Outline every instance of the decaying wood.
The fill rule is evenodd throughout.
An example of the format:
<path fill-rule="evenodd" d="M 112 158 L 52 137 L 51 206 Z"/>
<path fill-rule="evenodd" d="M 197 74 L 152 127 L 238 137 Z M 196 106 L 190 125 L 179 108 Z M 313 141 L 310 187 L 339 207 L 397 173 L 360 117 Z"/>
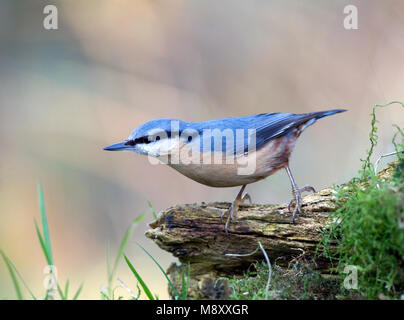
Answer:
<path fill-rule="evenodd" d="M 146 232 L 146 236 L 153 240 L 159 247 L 171 253 L 183 263 L 190 266 L 190 296 L 194 298 L 227 298 L 230 292 L 225 280 L 215 281 L 221 277 L 230 277 L 244 273 L 252 263 L 263 260 L 262 250 L 257 250 L 259 240 L 263 246 L 270 260 L 281 266 L 287 266 L 292 260 L 302 256 L 309 257 L 316 269 L 322 272 L 328 272 L 330 267 L 329 260 L 323 257 L 319 243 L 321 239 L 321 229 L 326 228 L 331 219 L 331 212 L 336 209 L 336 198 L 332 189 L 325 189 L 316 193 L 308 195 L 303 198 L 303 207 L 304 215 L 299 215 L 295 224 L 291 223 L 291 215 L 286 204 L 272 205 L 245 204 L 241 205 L 235 221 L 229 225 L 228 234 L 224 229 L 224 221 L 220 221 L 221 214 L 229 208 L 230 203 L 224 202 L 179 205 L 166 209 L 159 214 L 158 219 L 150 224 L 151 229 Z M 179 292 L 181 287 L 181 276 L 180 267 L 173 263 L 167 271 Z M 384 177 L 389 174 L 388 169 L 379 174 Z"/>
<path fill-rule="evenodd" d="M 219 276 L 232 276 L 236 274 L 242 274 L 253 262 L 264 259 L 261 251 L 257 249 L 258 241 L 261 242 L 271 260 L 283 265 L 302 254 L 313 257 L 321 237 L 319 229 L 325 226 L 330 219 L 330 211 L 335 210 L 335 198 L 331 189 L 326 189 L 317 193 L 304 197 L 303 208 L 305 214 L 299 217 L 294 225 L 291 221 L 291 216 L 286 204 L 278 205 L 242 205 L 235 221 L 231 223 L 227 235 L 224 230 L 224 221 L 220 221 L 220 215 L 229 208 L 230 203 L 221 202 L 184 205 L 180 205 L 169 208 L 161 212 L 157 220 L 150 224 L 153 229 L 146 231 L 146 236 L 152 239 L 163 249 L 170 252 L 184 264 L 190 263 L 190 273 L 192 277 L 201 287 L 199 291 L 204 294 L 199 298 L 226 297 L 228 291 L 225 284 L 219 282 L 217 289 L 214 283 Z M 327 270 L 329 266 L 328 261 L 320 256 L 315 261 L 319 270 Z M 174 265 L 169 270 L 172 279 L 180 283 L 180 279 L 175 278 L 179 275 L 178 267 Z M 238 257 L 225 254 L 247 254 L 255 251 L 253 255 Z M 192 280 L 191 287 L 196 282 Z"/>

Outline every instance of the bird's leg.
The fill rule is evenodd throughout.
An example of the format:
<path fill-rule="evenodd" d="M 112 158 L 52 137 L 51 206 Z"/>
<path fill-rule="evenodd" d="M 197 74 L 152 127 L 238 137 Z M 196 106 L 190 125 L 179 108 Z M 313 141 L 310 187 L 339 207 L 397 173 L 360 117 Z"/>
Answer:
<path fill-rule="evenodd" d="M 293 202 L 295 202 L 295 206 L 292 215 L 292 222 L 296 221 L 295 220 L 296 212 L 302 213 L 301 206 L 302 208 L 302 198 L 301 193 L 304 192 L 315 192 L 315 189 L 311 186 L 307 185 L 301 188 L 298 188 L 288 165 L 287 166 L 286 164 L 285 169 L 286 170 L 292 186 L 292 191 L 293 197 L 289 203 L 288 208 L 289 211 L 291 211 L 291 206 Z"/>
<path fill-rule="evenodd" d="M 247 193 L 243 195 L 244 190 L 246 186 L 247 185 L 243 185 L 240 190 L 235 199 L 231 205 L 229 209 L 223 212 L 220 218 L 221 218 L 222 221 L 224 214 L 228 214 L 227 220 L 225 226 L 225 232 L 228 233 L 228 225 L 230 221 L 230 218 L 233 222 L 234 220 L 235 215 L 239 209 L 239 205 L 243 203 L 248 199 L 251 204 L 251 198 L 249 194 Z"/>

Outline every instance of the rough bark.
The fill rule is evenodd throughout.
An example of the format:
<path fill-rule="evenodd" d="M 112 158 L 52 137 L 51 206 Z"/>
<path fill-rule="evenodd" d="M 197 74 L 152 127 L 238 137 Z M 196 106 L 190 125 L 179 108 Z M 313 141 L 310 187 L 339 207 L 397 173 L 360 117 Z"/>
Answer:
<path fill-rule="evenodd" d="M 164 250 L 170 252 L 184 264 L 190 264 L 190 272 L 192 276 L 191 291 L 193 282 L 197 281 L 200 291 L 199 298 L 218 298 L 227 296 L 228 292 L 225 283 L 219 283 L 219 288 L 215 288 L 214 281 L 221 276 L 231 276 L 235 274 L 240 274 L 248 268 L 251 263 L 263 259 L 263 253 L 258 249 L 258 240 L 262 243 L 271 261 L 277 260 L 278 264 L 285 265 L 294 258 L 303 254 L 313 257 L 321 237 L 319 229 L 325 226 L 330 219 L 330 211 L 335 210 L 335 199 L 330 188 L 304 197 L 303 209 L 305 214 L 299 217 L 294 225 L 291 221 L 291 216 L 286 204 L 278 205 L 241 205 L 235 221 L 230 223 L 227 235 L 224 230 L 224 222 L 220 220 L 220 214 L 229 208 L 230 203 L 221 202 L 196 204 L 179 205 L 167 209 L 161 212 L 157 220 L 150 224 L 153 229 L 146 231 L 146 236 L 152 239 Z M 320 256 L 314 260 L 319 270 L 327 270 L 329 266 L 328 261 Z M 172 279 L 178 283 L 179 268 L 174 264 L 168 271 Z M 226 254 L 248 254 L 255 251 L 252 255 L 239 257 Z"/>
<path fill-rule="evenodd" d="M 328 188 L 313 194 L 308 195 L 303 198 L 303 207 L 304 215 L 299 215 L 295 223 L 291 223 L 291 215 L 286 204 L 274 205 L 266 205 L 250 204 L 241 205 L 235 221 L 230 223 L 228 233 L 224 229 L 224 221 L 220 221 L 221 214 L 230 207 L 230 203 L 224 202 L 179 205 L 166 209 L 159 214 L 158 219 L 150 224 L 151 229 L 146 232 L 146 236 L 153 240 L 162 249 L 170 252 L 184 264 L 190 266 L 190 298 L 227 298 L 230 292 L 226 281 L 215 282 L 220 277 L 230 277 L 244 273 L 252 263 L 263 260 L 263 253 L 258 249 L 258 240 L 263 245 L 271 262 L 286 267 L 290 262 L 298 257 L 304 256 L 310 258 L 316 270 L 326 273 L 330 270 L 329 260 L 323 257 L 319 243 L 321 239 L 321 229 L 326 228 L 331 219 L 331 212 L 337 208 L 335 195 L 333 190 Z M 181 287 L 181 267 L 173 263 L 168 270 L 168 274 L 179 292 Z M 380 176 L 384 177 L 390 174 L 389 168 L 381 172 Z M 252 254 L 243 256 L 232 256 L 232 254 Z M 336 247 L 331 243 L 331 250 Z"/>

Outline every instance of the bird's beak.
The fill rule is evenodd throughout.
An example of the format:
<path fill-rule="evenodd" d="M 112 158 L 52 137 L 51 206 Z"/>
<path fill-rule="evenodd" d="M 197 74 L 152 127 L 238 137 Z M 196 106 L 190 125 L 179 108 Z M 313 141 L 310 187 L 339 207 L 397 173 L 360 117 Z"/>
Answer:
<path fill-rule="evenodd" d="M 125 140 L 124 142 L 122 142 L 115 144 L 109 146 L 104 148 L 104 150 L 109 151 L 117 151 L 128 150 L 133 148 L 133 146 L 127 145 Z"/>

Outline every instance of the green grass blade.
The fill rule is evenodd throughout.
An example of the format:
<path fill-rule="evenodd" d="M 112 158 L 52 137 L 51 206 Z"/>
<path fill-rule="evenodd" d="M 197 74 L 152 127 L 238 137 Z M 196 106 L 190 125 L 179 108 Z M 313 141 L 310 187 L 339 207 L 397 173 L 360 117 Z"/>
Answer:
<path fill-rule="evenodd" d="M 115 274 L 118 267 L 120 261 L 122 257 L 127 244 L 129 240 L 136 225 L 142 221 L 146 215 L 146 213 L 143 213 L 136 218 L 134 220 L 129 227 L 126 232 L 121 243 L 119 250 L 114 263 L 113 267 L 109 276 L 109 282 L 111 282 Z"/>
<path fill-rule="evenodd" d="M 109 299 L 108 295 L 101 291 L 100 294 L 101 292 L 101 298 L 102 296 L 103 300 L 110 300 L 110 297 Z"/>
<path fill-rule="evenodd" d="M 77 300 L 77 299 L 81 292 L 83 287 L 83 283 L 81 283 L 81 284 L 74 296 L 73 296 L 72 300 Z"/>
<path fill-rule="evenodd" d="M 149 300 L 155 300 L 155 299 L 149 288 L 147 286 L 143 280 L 137 272 L 126 256 L 124 254 L 124 258 L 127 264 L 143 289 Z"/>
<path fill-rule="evenodd" d="M 9 258 L 9 261 L 15 272 L 26 289 L 30 294 L 33 299 L 36 300 L 38 300 L 37 299 L 31 290 L 26 283 L 24 279 L 16 267 Z"/>
<path fill-rule="evenodd" d="M 58 283 L 57 288 L 58 292 L 62 300 L 66 300 L 67 298 L 67 296 L 66 298 L 60 286 L 59 285 Z"/>
<path fill-rule="evenodd" d="M 186 265 L 187 269 L 187 277 L 185 280 L 185 272 L 184 270 L 185 266 L 184 264 L 181 268 L 181 293 L 182 291 L 181 299 L 183 300 L 187 300 L 188 296 L 189 282 L 190 272 L 189 263 Z"/>
<path fill-rule="evenodd" d="M 40 231 L 37 223 L 35 219 L 34 218 L 34 222 L 36 230 L 37 235 L 41 246 L 47 262 L 49 266 L 50 264 L 51 266 L 51 261 L 47 251 L 46 246 L 44 240 Z"/>
<path fill-rule="evenodd" d="M 141 214 L 136 218 L 135 217 L 134 224 L 138 224 L 145 218 L 146 214 L 146 212 Z"/>
<path fill-rule="evenodd" d="M 68 295 L 69 285 L 69 281 L 68 279 L 65 286 L 64 295 L 66 299 L 68 299 Z"/>
<path fill-rule="evenodd" d="M 181 271 L 181 291 L 182 293 L 181 297 L 184 301 L 185 300 L 186 292 L 186 290 L 185 276 L 184 267 L 186 266 L 182 266 Z"/>
<path fill-rule="evenodd" d="M 180 297 L 177 290 L 176 289 L 173 284 L 164 270 L 154 257 L 144 248 L 138 243 L 136 244 L 152 259 L 162 272 L 167 280 L 175 295 L 175 296 Z"/>
<path fill-rule="evenodd" d="M 46 214 L 45 207 L 44 197 L 42 188 L 41 184 L 38 184 L 38 188 L 39 202 L 41 215 L 43 232 L 43 241 L 44 239 L 46 249 L 48 254 L 49 260 L 48 264 L 53 266 L 53 259 L 50 241 L 49 231 Z"/>
<path fill-rule="evenodd" d="M 153 216 L 155 220 L 157 219 L 157 215 L 150 201 L 148 201 L 149 208 L 151 209 Z"/>
<path fill-rule="evenodd" d="M 0 250 L 0 254 L 1 254 L 9 272 L 16 292 L 17 297 L 19 300 L 23 300 L 24 299 L 22 294 L 21 289 L 19 284 L 11 262 L 8 258 L 3 251 Z"/>
<path fill-rule="evenodd" d="M 187 268 L 187 276 L 186 287 L 186 291 L 185 298 L 183 299 L 187 300 L 188 298 L 189 285 L 190 275 L 190 264 L 188 261 Z"/>

